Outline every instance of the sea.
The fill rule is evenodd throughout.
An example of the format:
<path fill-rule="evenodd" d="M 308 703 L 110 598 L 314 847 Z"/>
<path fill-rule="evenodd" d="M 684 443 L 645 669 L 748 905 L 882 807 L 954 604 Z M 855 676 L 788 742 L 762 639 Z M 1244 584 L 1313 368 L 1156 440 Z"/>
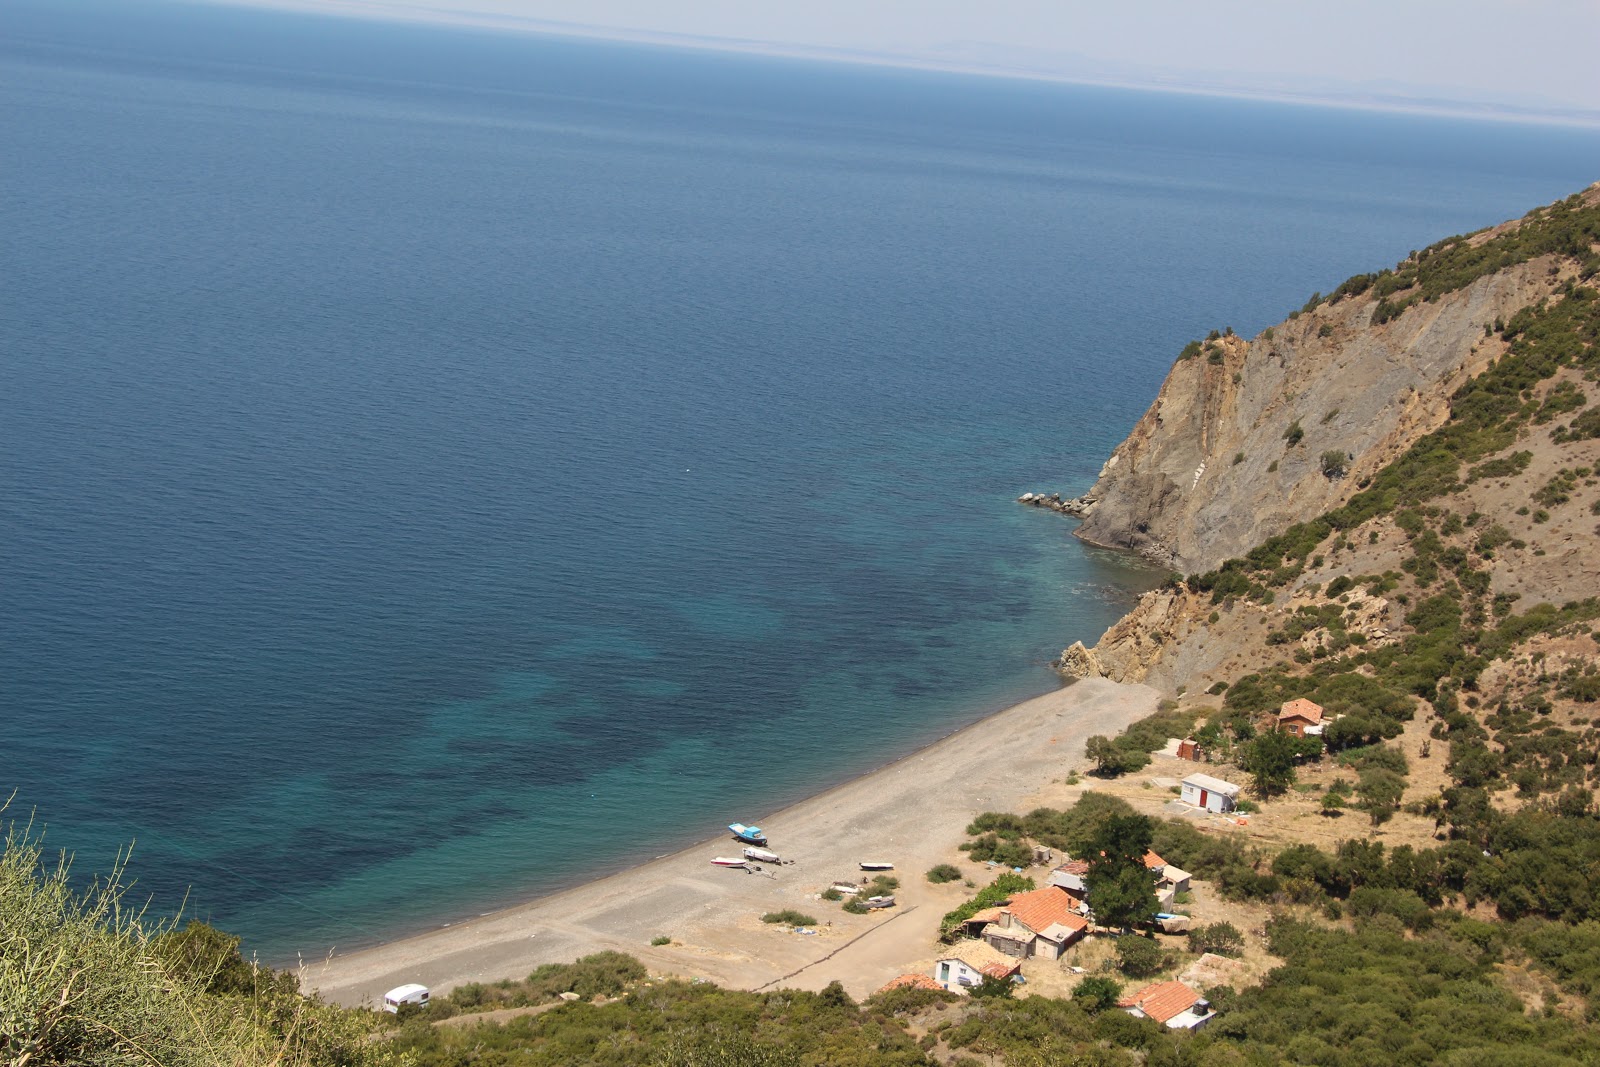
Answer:
<path fill-rule="evenodd" d="M 1381 268 L 1440 238 L 1513 218 L 1600 178 L 1597 131 L 1345 110 L 154 0 L 7 0 L 0 16 L 0 801 L 87 881 L 123 861 L 131 899 L 239 934 L 247 951 L 276 964 L 416 933 L 643 863 L 873 769 L 999 709 L 1060 685 L 1048 663 L 1072 640 L 1092 641 L 1162 574 L 1075 541 L 1070 519 L 1017 504 L 1023 491 L 1082 492 L 1150 401 L 1184 342 L 1227 326 L 1251 336 L 1351 274 Z"/>

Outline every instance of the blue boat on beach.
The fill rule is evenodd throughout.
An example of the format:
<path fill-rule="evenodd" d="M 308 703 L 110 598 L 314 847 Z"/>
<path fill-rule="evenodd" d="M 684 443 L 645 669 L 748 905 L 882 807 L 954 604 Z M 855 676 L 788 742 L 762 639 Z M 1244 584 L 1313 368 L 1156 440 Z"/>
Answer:
<path fill-rule="evenodd" d="M 741 823 L 728 824 L 728 828 L 737 839 L 747 844 L 758 846 L 763 846 L 767 844 L 767 839 L 759 827 L 746 825 Z"/>

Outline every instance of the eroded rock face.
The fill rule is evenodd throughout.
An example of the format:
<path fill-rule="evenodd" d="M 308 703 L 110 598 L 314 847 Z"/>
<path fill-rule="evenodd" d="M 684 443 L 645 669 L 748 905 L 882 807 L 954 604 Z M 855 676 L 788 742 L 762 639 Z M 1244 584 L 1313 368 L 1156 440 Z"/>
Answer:
<path fill-rule="evenodd" d="M 1169 690 L 1205 676 L 1219 666 L 1239 646 L 1234 631 L 1247 614 L 1254 624 L 1263 613 L 1254 605 L 1244 605 L 1211 623 L 1213 611 L 1209 595 L 1193 593 L 1183 585 L 1143 593 L 1134 609 L 1109 629 L 1091 650 L 1078 645 L 1065 651 L 1057 668 L 1071 677 L 1096 676 L 1126 683 L 1143 683 Z"/>
<path fill-rule="evenodd" d="M 1094 653 L 1079 641 L 1064 650 L 1061 656 L 1054 665 L 1063 676 L 1074 679 L 1089 677 L 1104 677 L 1105 673 L 1101 667 Z"/>
<path fill-rule="evenodd" d="M 1206 352 L 1175 363 L 1154 403 L 1103 467 L 1077 535 L 1094 544 L 1132 550 L 1184 574 L 1209 570 L 1299 522 L 1314 518 L 1348 499 L 1361 483 L 1446 419 L 1450 394 L 1505 350 L 1500 337 L 1485 337 L 1485 327 L 1555 292 L 1569 275 L 1566 268 L 1552 274 L 1553 258 L 1543 258 L 1487 276 L 1434 302 L 1418 304 L 1387 324 L 1371 326 L 1374 298 L 1347 299 L 1292 318 L 1253 339 L 1222 337 Z"/>

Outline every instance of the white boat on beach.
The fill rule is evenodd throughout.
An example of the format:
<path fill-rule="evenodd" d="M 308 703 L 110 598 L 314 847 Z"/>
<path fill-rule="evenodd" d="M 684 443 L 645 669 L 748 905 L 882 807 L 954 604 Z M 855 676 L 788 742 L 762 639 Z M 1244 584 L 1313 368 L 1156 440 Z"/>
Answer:
<path fill-rule="evenodd" d="M 859 864 L 860 869 L 864 871 L 886 871 L 895 869 L 893 862 L 879 861 L 861 861 Z"/>
<path fill-rule="evenodd" d="M 742 857 L 735 858 L 731 857 L 719 857 L 712 858 L 711 863 L 718 866 L 728 868 L 743 868 L 747 869 L 747 860 Z"/>
<path fill-rule="evenodd" d="M 774 864 L 781 863 L 779 855 L 767 849 L 751 846 L 743 849 L 745 859 Z"/>
<path fill-rule="evenodd" d="M 831 884 L 830 889 L 845 895 L 856 894 L 860 892 L 861 886 L 854 883 L 839 881 Z"/>
<path fill-rule="evenodd" d="M 896 901 L 894 895 L 880 895 L 868 897 L 865 902 L 867 908 L 876 909 L 887 908 L 895 906 Z"/>

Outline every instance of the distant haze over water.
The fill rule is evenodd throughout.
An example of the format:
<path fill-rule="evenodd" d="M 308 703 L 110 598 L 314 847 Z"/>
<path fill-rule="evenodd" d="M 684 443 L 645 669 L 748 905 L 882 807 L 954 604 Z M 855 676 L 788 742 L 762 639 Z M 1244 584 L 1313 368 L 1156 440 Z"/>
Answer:
<path fill-rule="evenodd" d="M 1594 132 L 1436 120 L 179 5 L 21 2 L 0 13 L 5 178 L 0 367 L 0 786 L 91 874 L 132 841 L 138 890 L 233 931 L 275 961 L 389 938 L 631 865 L 764 814 L 1057 684 L 1046 663 L 1072 639 L 1094 640 L 1156 576 L 1071 540 L 1069 521 L 1014 504 L 1030 488 L 1079 493 L 1146 406 L 1184 341 L 1228 325 L 1249 336 L 1350 275 L 1575 191 L 1598 175 Z"/>

